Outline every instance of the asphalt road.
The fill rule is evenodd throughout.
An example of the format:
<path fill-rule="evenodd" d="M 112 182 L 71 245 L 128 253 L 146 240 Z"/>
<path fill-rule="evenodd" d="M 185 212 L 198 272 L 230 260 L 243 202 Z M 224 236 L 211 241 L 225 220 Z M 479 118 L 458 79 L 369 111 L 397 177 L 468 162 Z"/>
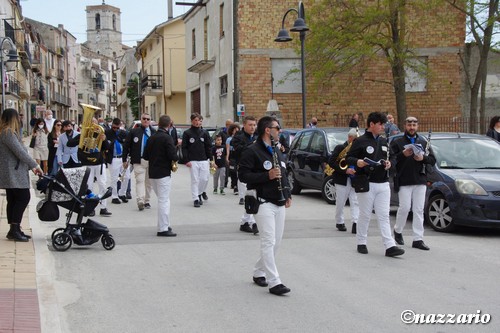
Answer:
<path fill-rule="evenodd" d="M 189 173 L 183 164 L 173 178 L 172 205 L 172 227 L 179 235 L 175 238 L 156 237 L 156 197 L 152 202 L 152 210 L 138 211 L 134 199 L 127 204 L 108 205 L 113 217 L 95 217 L 109 227 L 117 243 L 112 251 L 105 251 L 100 243 L 84 247 L 74 246 L 66 252 L 54 252 L 48 240 L 52 231 L 65 222 L 37 222 L 35 207 L 37 200 L 32 200 L 30 207 L 30 220 L 35 236 L 38 286 L 44 332 L 329 332 L 498 332 L 500 327 L 500 287 L 499 232 L 484 230 L 463 230 L 453 234 L 442 234 L 426 228 L 425 242 L 432 248 L 427 252 L 405 246 L 406 254 L 398 258 L 386 258 L 376 221 L 372 220 L 369 232 L 368 255 L 357 254 L 355 236 L 348 232 L 337 232 L 333 218 L 336 207 L 325 204 L 319 192 L 305 192 L 294 197 L 292 207 L 288 209 L 284 239 L 276 261 L 283 283 L 292 289 L 290 295 L 278 297 L 252 283 L 252 268 L 258 257 L 259 237 L 239 232 L 239 220 L 243 210 L 235 195 L 211 195 L 212 179 L 209 184 L 209 200 L 200 208 L 193 208 L 189 192 Z M 435 321 L 450 320 L 449 314 L 470 314 L 484 321 L 489 317 L 489 324 L 404 324 L 400 318 L 404 309 L 427 315 L 444 314 L 445 318 L 435 317 Z M 411 222 L 403 232 L 407 244 L 411 244 Z"/>

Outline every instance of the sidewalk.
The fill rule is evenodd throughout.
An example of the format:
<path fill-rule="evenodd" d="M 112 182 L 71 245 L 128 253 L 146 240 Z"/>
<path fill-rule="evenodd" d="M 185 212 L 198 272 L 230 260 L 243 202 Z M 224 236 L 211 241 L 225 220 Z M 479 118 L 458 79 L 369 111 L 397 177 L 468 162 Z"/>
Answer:
<path fill-rule="evenodd" d="M 7 222 L 6 208 L 7 202 L 5 192 L 2 188 L 0 191 L 0 333 L 15 332 L 41 332 L 41 328 L 39 304 L 36 275 L 35 253 L 34 244 L 32 240 L 28 242 L 17 242 L 9 240 L 5 237 L 10 228 Z M 29 235 L 32 235 L 31 228 L 29 221 L 29 208 L 25 212 L 21 226 L 24 232 Z"/>

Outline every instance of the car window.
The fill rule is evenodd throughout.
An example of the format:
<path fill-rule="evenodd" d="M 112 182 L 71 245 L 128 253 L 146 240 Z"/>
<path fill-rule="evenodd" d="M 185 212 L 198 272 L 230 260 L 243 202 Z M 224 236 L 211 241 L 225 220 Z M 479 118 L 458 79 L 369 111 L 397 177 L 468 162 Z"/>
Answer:
<path fill-rule="evenodd" d="M 431 144 L 436 160 L 436 165 L 441 168 L 479 169 L 500 169 L 500 145 L 493 141 L 480 139 L 463 139 L 451 138 L 449 139 L 444 139 L 432 140 Z"/>
<path fill-rule="evenodd" d="M 303 151 L 307 151 L 308 149 L 309 144 L 312 137 L 313 132 L 308 131 L 308 132 L 303 133 L 299 139 L 297 147 L 297 149 Z"/>
<path fill-rule="evenodd" d="M 318 132 L 315 132 L 313 136 L 311 142 L 311 144 L 309 150 L 311 153 L 320 154 L 320 155 L 324 153 L 325 149 L 325 142 L 324 138 L 322 134 Z"/>
<path fill-rule="evenodd" d="M 347 132 L 329 132 L 328 134 L 327 132 L 327 137 L 329 149 L 331 151 L 333 151 L 337 145 L 342 144 L 347 140 Z"/>

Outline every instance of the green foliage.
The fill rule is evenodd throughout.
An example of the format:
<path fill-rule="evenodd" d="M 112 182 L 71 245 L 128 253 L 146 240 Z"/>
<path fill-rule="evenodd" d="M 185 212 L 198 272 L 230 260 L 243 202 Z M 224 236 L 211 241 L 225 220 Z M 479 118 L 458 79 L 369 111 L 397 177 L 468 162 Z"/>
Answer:
<path fill-rule="evenodd" d="M 140 105 L 140 98 L 138 94 L 138 86 L 139 82 L 138 78 L 134 78 L 129 81 L 129 87 L 128 87 L 126 96 L 130 101 L 130 105 L 132 113 L 134 119 L 139 119 L 140 115 L 139 113 Z"/>

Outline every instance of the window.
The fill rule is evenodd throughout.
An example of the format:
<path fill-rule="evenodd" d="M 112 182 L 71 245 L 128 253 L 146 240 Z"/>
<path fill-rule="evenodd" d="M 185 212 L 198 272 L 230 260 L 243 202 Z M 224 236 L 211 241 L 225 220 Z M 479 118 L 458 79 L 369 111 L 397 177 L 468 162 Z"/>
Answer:
<path fill-rule="evenodd" d="M 102 29 L 101 28 L 100 15 L 98 12 L 95 16 L 95 20 L 96 30 Z"/>
<path fill-rule="evenodd" d="M 301 136 L 298 142 L 298 148 L 296 149 L 303 151 L 307 151 L 311 138 L 313 133 L 312 131 L 308 131 Z"/>
<path fill-rule="evenodd" d="M 273 93 L 302 93 L 301 82 L 300 59 L 272 59 L 272 75 Z"/>
<path fill-rule="evenodd" d="M 112 22 L 113 30 L 116 30 L 116 17 L 114 13 L 112 16 Z"/>
<path fill-rule="evenodd" d="M 78 93 L 78 98 L 79 100 L 83 99 L 83 94 L 82 93 Z"/>
<path fill-rule="evenodd" d="M 192 51 L 192 57 L 193 59 L 196 58 L 196 40 L 195 29 L 192 29 L 192 47 L 191 45 Z"/>
<path fill-rule="evenodd" d="M 228 86 L 228 80 L 227 75 L 223 75 L 225 76 L 220 77 L 220 95 L 223 96 L 227 94 Z"/>
<path fill-rule="evenodd" d="M 225 34 L 224 33 L 224 4 L 223 2 L 220 6 L 219 13 L 219 22 L 220 20 L 219 32 L 220 38 L 223 38 Z"/>
<path fill-rule="evenodd" d="M 417 58 L 408 59 L 408 63 L 405 67 L 406 77 L 405 82 L 406 92 L 423 92 L 427 91 L 427 81 L 428 61 L 427 57 L 415 57 Z"/>

